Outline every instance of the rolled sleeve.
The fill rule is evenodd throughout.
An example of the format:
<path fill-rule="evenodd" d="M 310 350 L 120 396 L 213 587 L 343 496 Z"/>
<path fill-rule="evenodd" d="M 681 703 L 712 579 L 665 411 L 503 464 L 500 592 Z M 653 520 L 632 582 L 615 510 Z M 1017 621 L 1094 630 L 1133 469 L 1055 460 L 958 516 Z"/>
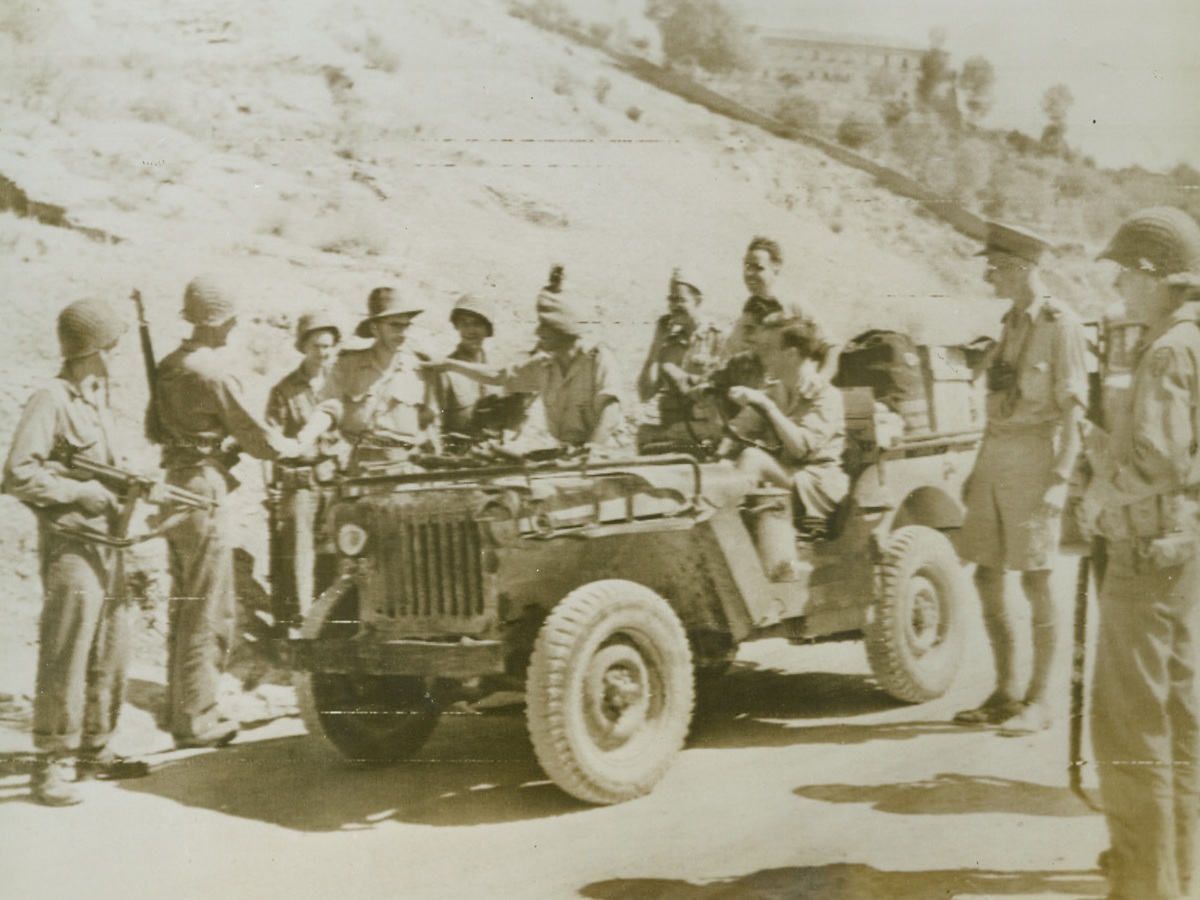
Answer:
<path fill-rule="evenodd" d="M 50 389 L 41 389 L 32 396 L 26 406 L 16 430 L 4 470 L 2 490 L 23 502 L 38 507 L 74 503 L 79 499 L 81 483 L 55 471 L 49 464 L 58 434 L 58 407 Z"/>
<path fill-rule="evenodd" d="M 1088 393 L 1086 359 L 1087 347 L 1086 338 L 1082 324 L 1074 319 L 1068 319 L 1056 330 L 1053 357 L 1055 363 L 1054 400 L 1059 409 L 1065 412 L 1076 406 L 1086 409 Z"/>

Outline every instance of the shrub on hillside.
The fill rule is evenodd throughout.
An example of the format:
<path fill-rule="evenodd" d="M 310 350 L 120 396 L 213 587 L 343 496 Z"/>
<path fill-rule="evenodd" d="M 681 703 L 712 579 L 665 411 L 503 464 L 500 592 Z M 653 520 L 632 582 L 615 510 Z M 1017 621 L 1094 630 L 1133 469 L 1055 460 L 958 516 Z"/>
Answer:
<path fill-rule="evenodd" d="M 658 27 L 661 33 L 663 53 L 668 64 L 684 66 L 693 65 L 714 73 L 725 73 L 749 67 L 751 57 L 747 30 L 734 14 L 718 0 L 648 0 L 647 15 Z"/>
<path fill-rule="evenodd" d="M 880 138 L 883 132 L 883 126 L 879 121 L 861 114 L 851 112 L 838 126 L 836 136 L 838 142 L 850 149 L 857 150 L 875 142 Z"/>
<path fill-rule="evenodd" d="M 805 131 L 816 131 L 820 125 L 821 111 L 820 105 L 814 100 L 801 94 L 790 94 L 779 100 L 774 112 L 774 117 L 787 126 Z"/>

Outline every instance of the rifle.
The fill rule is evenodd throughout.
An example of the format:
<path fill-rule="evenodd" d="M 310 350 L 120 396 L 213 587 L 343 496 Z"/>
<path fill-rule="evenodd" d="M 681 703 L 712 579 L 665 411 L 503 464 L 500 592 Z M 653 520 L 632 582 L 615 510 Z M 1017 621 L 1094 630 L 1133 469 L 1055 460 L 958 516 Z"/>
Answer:
<path fill-rule="evenodd" d="M 1087 631 L 1090 581 L 1094 572 L 1097 581 L 1103 577 L 1104 555 L 1104 542 L 1100 539 L 1092 539 L 1091 552 L 1081 555 L 1078 564 L 1076 581 L 1073 644 L 1070 690 L 1070 710 L 1068 752 L 1069 762 L 1068 773 L 1070 790 L 1091 809 L 1100 812 L 1100 807 L 1088 794 L 1082 785 L 1082 769 L 1085 763 L 1082 757 L 1082 748 L 1087 650 Z M 1104 423 L 1104 407 L 1102 391 L 1105 361 L 1107 354 L 1107 340 L 1101 325 L 1089 323 L 1088 327 L 1095 329 L 1096 368 L 1088 373 L 1088 405 L 1087 418 L 1101 428 Z"/>
<path fill-rule="evenodd" d="M 137 313 L 140 342 L 149 392 L 149 399 L 145 420 L 145 436 L 152 443 L 159 444 L 163 443 L 163 434 L 159 409 L 159 396 L 156 359 L 154 354 L 151 335 L 140 291 L 135 288 L 130 295 L 135 304 Z"/>
<path fill-rule="evenodd" d="M 55 462 L 66 476 L 82 480 L 97 480 L 114 492 L 121 500 L 121 510 L 107 533 L 86 526 L 56 522 L 46 524 L 49 529 L 59 534 L 116 549 L 122 549 L 163 535 L 194 510 L 213 510 L 218 505 L 215 500 L 150 478 L 80 456 L 84 448 L 61 443 L 55 455 Z M 146 533 L 130 537 L 128 531 L 138 500 L 178 508 Z"/>

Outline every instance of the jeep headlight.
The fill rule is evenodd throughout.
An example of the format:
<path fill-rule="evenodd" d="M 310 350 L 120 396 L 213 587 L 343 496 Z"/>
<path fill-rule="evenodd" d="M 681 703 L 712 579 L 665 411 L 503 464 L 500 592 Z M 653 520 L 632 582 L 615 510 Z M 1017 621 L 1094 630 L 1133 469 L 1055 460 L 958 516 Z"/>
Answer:
<path fill-rule="evenodd" d="M 338 529 L 336 541 L 339 552 L 347 556 L 357 556 L 364 550 L 368 537 L 366 530 L 357 524 L 351 523 L 345 523 Z"/>

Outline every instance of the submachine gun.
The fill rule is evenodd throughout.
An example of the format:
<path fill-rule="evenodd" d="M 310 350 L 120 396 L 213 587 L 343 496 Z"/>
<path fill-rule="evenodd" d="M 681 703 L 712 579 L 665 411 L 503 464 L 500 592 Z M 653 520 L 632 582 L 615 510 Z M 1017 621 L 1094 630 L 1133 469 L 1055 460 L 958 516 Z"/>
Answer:
<path fill-rule="evenodd" d="M 60 473 L 76 480 L 97 480 L 115 493 L 121 503 L 120 511 L 106 532 L 69 519 L 46 523 L 46 527 L 59 534 L 111 548 L 121 549 L 164 535 L 194 510 L 213 510 L 217 504 L 215 500 L 135 473 L 89 459 L 80 455 L 87 448 L 60 443 L 54 455 L 54 464 Z M 161 519 L 148 531 L 131 537 L 128 533 L 139 500 L 172 509 L 169 515 Z"/>

